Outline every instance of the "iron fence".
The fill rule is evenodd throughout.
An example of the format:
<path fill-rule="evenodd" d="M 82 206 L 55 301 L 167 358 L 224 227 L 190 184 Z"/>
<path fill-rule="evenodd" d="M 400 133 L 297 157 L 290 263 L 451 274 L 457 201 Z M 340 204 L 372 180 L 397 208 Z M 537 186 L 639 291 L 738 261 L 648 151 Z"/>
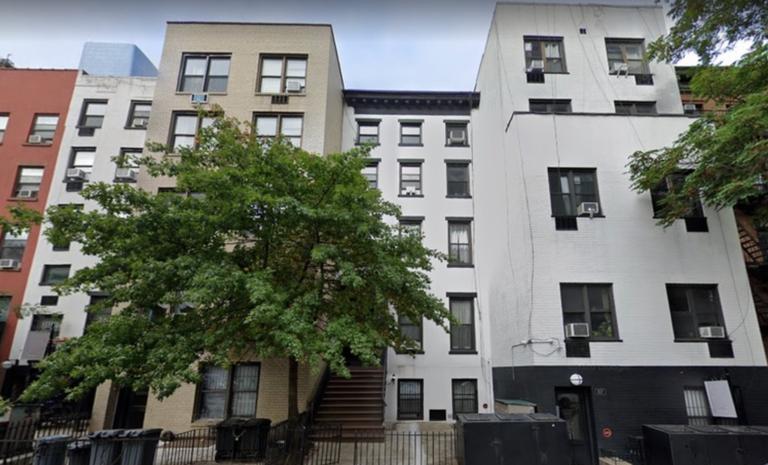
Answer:
<path fill-rule="evenodd" d="M 354 465 L 453 465 L 457 464 L 455 450 L 455 433 L 451 431 L 419 432 L 409 432 L 387 431 L 382 434 L 372 433 L 359 433 L 354 436 L 354 442 L 353 461 Z"/>
<path fill-rule="evenodd" d="M 89 417 L 81 414 L 75 415 L 43 416 L 26 418 L 22 420 L 5 423 L 0 426 L 0 465 L 12 462 L 16 464 L 23 465 L 25 460 L 31 460 L 31 455 L 36 441 L 44 437 L 57 436 L 65 436 L 69 437 L 83 435 L 88 431 Z"/>

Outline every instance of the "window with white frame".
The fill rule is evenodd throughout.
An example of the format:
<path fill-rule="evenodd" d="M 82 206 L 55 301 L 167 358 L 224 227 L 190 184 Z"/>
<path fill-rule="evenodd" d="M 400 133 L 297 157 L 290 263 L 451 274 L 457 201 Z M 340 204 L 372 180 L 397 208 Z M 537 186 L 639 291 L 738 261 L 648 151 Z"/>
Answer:
<path fill-rule="evenodd" d="M 0 145 L 3 142 L 7 128 L 8 123 L 9 119 L 9 115 L 7 114 L 0 114 Z"/>
<path fill-rule="evenodd" d="M 18 171 L 17 180 L 13 192 L 13 198 L 37 199 L 44 173 L 44 168 L 38 167 L 20 167 Z"/>
<path fill-rule="evenodd" d="M 196 146 L 198 131 L 202 128 L 206 128 L 212 126 L 215 121 L 215 116 L 200 116 L 195 113 L 175 113 L 173 116 L 173 122 L 169 144 L 174 150 L 185 147 L 190 148 Z"/>
<path fill-rule="evenodd" d="M 271 141 L 280 135 L 296 147 L 301 147 L 303 124 L 303 116 L 298 114 L 258 114 L 254 116 L 254 123 L 257 134 L 263 140 Z"/>
<path fill-rule="evenodd" d="M 228 83 L 228 79 L 230 64 L 230 55 L 208 54 L 184 54 L 182 58 L 182 72 L 179 80 L 178 91 L 183 92 L 195 93 L 202 92 L 226 92 Z"/>
<path fill-rule="evenodd" d="M 259 84 L 259 92 L 269 94 L 292 93 L 304 93 L 306 89 L 307 65 L 307 56 L 264 56 L 261 60 L 261 68 Z"/>
<path fill-rule="evenodd" d="M 20 263 L 22 260 L 25 249 L 28 239 L 29 230 L 23 230 L 15 233 L 8 231 L 5 232 L 2 237 L 2 241 L 0 244 L 0 259 L 8 259 L 15 260 Z"/>
<path fill-rule="evenodd" d="M 370 188 L 378 188 L 378 175 L 379 161 L 371 161 L 366 164 L 366 166 L 362 169 L 362 173 L 368 182 Z"/>
<path fill-rule="evenodd" d="M 29 135 L 30 136 L 28 142 L 35 143 L 49 144 L 53 141 L 58 124 L 59 119 L 59 115 L 47 115 L 37 114 L 35 117 L 32 129 Z"/>
<path fill-rule="evenodd" d="M 417 161 L 411 162 L 400 162 L 400 183 L 399 196 L 422 196 L 422 163 Z"/>

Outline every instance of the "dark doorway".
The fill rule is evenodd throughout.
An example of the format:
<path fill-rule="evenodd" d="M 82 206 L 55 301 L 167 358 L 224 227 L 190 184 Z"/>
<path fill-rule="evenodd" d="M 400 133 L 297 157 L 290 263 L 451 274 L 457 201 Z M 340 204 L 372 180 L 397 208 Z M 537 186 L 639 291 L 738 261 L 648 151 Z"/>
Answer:
<path fill-rule="evenodd" d="M 558 415 L 566 421 L 570 442 L 573 465 L 596 465 L 595 443 L 590 392 L 588 388 L 556 388 L 555 392 Z"/>
<path fill-rule="evenodd" d="M 136 392 L 128 388 L 122 388 L 119 393 L 115 413 L 114 421 L 112 427 L 116 429 L 135 429 L 143 427 L 145 413 L 148 396 L 148 391 L 145 390 Z"/>

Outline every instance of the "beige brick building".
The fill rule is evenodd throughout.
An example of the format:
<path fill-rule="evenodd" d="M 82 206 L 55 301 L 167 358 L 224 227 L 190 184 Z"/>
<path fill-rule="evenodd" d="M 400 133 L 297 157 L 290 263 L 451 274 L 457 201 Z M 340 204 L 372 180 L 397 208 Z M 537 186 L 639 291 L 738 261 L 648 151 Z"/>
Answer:
<path fill-rule="evenodd" d="M 198 101 L 204 101 L 203 108 L 221 107 L 226 115 L 247 122 L 254 122 L 261 135 L 284 135 L 307 151 L 323 154 L 339 151 L 341 147 L 343 104 L 343 83 L 332 28 L 328 25 L 172 22 L 168 23 L 150 121 L 147 130 L 147 141 L 164 143 L 174 147 L 194 142 L 194 132 L 207 121 L 197 117 Z M 171 396 L 161 401 L 149 394 L 134 393 L 105 384 L 97 390 L 92 417 L 92 429 L 120 427 L 156 427 L 181 432 L 215 423 L 237 408 L 243 415 L 270 418 L 274 422 L 286 419 L 288 411 L 288 361 L 283 359 L 250 360 L 229 370 L 207 374 L 202 386 L 184 385 Z M 324 367 L 299 366 L 299 401 L 301 410 L 311 401 Z M 153 178 L 143 172 L 138 177 L 138 187 L 151 191 L 174 186 L 174 179 Z M 250 389 L 249 393 L 233 392 L 236 385 Z"/>

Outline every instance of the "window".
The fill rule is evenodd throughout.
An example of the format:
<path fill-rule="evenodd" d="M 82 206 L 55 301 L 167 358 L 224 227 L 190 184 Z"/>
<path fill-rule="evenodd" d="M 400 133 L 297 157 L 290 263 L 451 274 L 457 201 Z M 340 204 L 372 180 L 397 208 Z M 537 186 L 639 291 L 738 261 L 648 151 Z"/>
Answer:
<path fill-rule="evenodd" d="M 422 233 L 422 227 L 423 217 L 402 217 L 399 221 L 399 225 L 402 232 L 406 234 L 412 234 L 418 237 L 420 237 Z"/>
<path fill-rule="evenodd" d="M 465 198 L 470 197 L 469 170 L 469 166 L 468 162 L 449 162 L 446 164 L 447 176 L 447 196 Z"/>
<path fill-rule="evenodd" d="M 226 92 L 227 88 L 230 63 L 230 56 L 226 55 L 210 55 L 184 54 L 182 61 L 182 71 L 178 88 L 179 92 L 197 93 L 198 92 Z"/>
<path fill-rule="evenodd" d="M 127 182 L 131 183 L 136 181 L 139 169 L 139 159 L 142 154 L 142 148 L 121 148 L 120 153 L 116 160 L 115 182 Z"/>
<path fill-rule="evenodd" d="M 684 114 L 692 116 L 696 116 L 700 115 L 703 111 L 703 103 L 684 103 L 683 107 L 684 109 Z"/>
<path fill-rule="evenodd" d="M 422 196 L 422 164 L 419 160 L 412 162 L 400 162 L 400 196 Z"/>
<path fill-rule="evenodd" d="M 571 100 L 563 99 L 529 99 L 529 110 L 533 113 L 569 113 L 572 111 L 571 106 Z"/>
<path fill-rule="evenodd" d="M 59 117 L 58 115 L 35 115 L 35 119 L 29 139 L 29 143 L 34 143 L 51 144 L 53 140 L 58 123 Z"/>
<path fill-rule="evenodd" d="M 277 94 L 289 92 L 290 93 L 304 93 L 306 88 L 307 57 L 295 56 L 266 56 L 261 58 L 261 69 L 259 87 L 259 93 Z"/>
<path fill-rule="evenodd" d="M 70 269 L 70 265 L 44 265 L 43 273 L 40 285 L 56 285 L 61 283 L 65 281 L 69 276 Z"/>
<path fill-rule="evenodd" d="M 379 128 L 380 120 L 357 120 L 358 125 L 357 144 L 368 144 L 379 145 Z"/>
<path fill-rule="evenodd" d="M 625 101 L 615 101 L 616 114 L 633 115 L 655 115 L 657 112 L 655 102 Z"/>
<path fill-rule="evenodd" d="M 126 128 L 131 129 L 145 129 L 148 125 L 150 115 L 152 106 L 152 102 L 148 101 L 132 101 L 130 106 Z"/>
<path fill-rule="evenodd" d="M 20 167 L 18 172 L 17 181 L 13 191 L 13 197 L 18 198 L 36 199 L 38 196 L 44 172 L 44 168 L 32 167 Z"/>
<path fill-rule="evenodd" d="M 205 116 L 201 117 L 193 113 L 176 113 L 173 118 L 172 130 L 169 145 L 174 149 L 185 148 L 190 148 L 194 147 L 197 141 L 197 134 L 199 129 L 209 127 L 213 125 L 215 120 L 215 116 Z"/>
<path fill-rule="evenodd" d="M 400 379 L 398 382 L 398 395 L 397 414 L 398 420 L 421 420 L 423 417 L 423 380 L 419 379 Z"/>
<path fill-rule="evenodd" d="M 719 297 L 716 285 L 697 285 L 667 284 L 666 286 L 675 340 L 700 340 L 699 328 L 710 326 L 724 326 Z"/>
<path fill-rule="evenodd" d="M 606 46 L 609 70 L 610 74 L 649 74 L 648 66 L 644 56 L 645 54 L 644 45 L 642 40 L 632 40 L 606 39 Z"/>
<path fill-rule="evenodd" d="M 0 114 L 0 144 L 2 144 L 6 132 L 9 119 L 9 115 L 7 114 Z"/>
<path fill-rule="evenodd" d="M 449 296 L 449 303 L 451 314 L 457 320 L 451 323 L 450 334 L 450 351 L 453 353 L 475 353 L 475 334 L 474 311 L 474 297 L 466 296 Z"/>
<path fill-rule="evenodd" d="M 21 263 L 28 238 L 28 231 L 26 230 L 15 234 L 9 231 L 4 233 L 2 237 L 2 243 L 0 243 L 0 259 L 11 259 Z"/>
<path fill-rule="evenodd" d="M 93 166 L 95 159 L 95 147 L 91 147 L 89 148 L 73 148 L 70 159 L 69 168 L 80 169 L 87 175 L 92 174 Z M 87 178 L 79 179 L 79 181 L 86 180 Z"/>
<path fill-rule="evenodd" d="M 11 302 L 11 296 L 4 295 L 0 295 L 0 335 L 4 334 L 4 330 L 9 312 L 10 312 Z"/>
<path fill-rule="evenodd" d="M 668 195 L 670 190 L 679 186 L 686 180 L 687 172 L 681 172 L 667 177 L 663 182 L 651 190 L 651 195 L 654 218 L 658 218 L 662 216 L 663 205 L 662 200 Z M 689 211 L 684 217 L 689 218 L 699 218 L 704 217 L 703 209 L 699 198 L 692 201 Z"/>
<path fill-rule="evenodd" d="M 49 331 L 51 339 L 55 339 L 59 336 L 63 315 L 59 314 L 34 314 L 31 327 L 31 331 Z"/>
<path fill-rule="evenodd" d="M 301 147 L 303 120 L 303 116 L 296 114 L 257 114 L 255 117 L 255 128 L 259 137 L 265 140 L 271 141 L 279 134 L 289 141 L 294 147 Z"/>
<path fill-rule="evenodd" d="M 252 417 L 256 415 L 260 369 L 260 364 L 236 364 L 229 370 L 221 367 L 211 366 L 205 367 L 202 375 L 203 379 L 198 388 L 198 394 L 196 418 L 201 419 L 218 419 L 230 417 Z"/>
<path fill-rule="evenodd" d="M 112 315 L 112 308 L 106 305 L 106 301 L 108 300 L 109 296 L 105 294 L 92 294 L 90 297 L 90 301 L 88 306 L 86 309 L 87 314 L 85 327 L 87 328 L 95 323 L 107 320 Z"/>
<path fill-rule="evenodd" d="M 372 161 L 367 163 L 365 167 L 362 170 L 362 174 L 367 180 L 370 188 L 378 188 L 378 171 L 379 161 Z"/>
<path fill-rule="evenodd" d="M 403 315 L 398 315 L 398 321 L 399 327 L 402 335 L 407 338 L 413 341 L 419 350 L 423 350 L 422 343 L 422 321 L 417 324 L 413 322 L 407 317 Z"/>
<path fill-rule="evenodd" d="M 552 209 L 552 215 L 555 217 L 573 217 L 577 216 L 578 206 L 584 202 L 599 202 L 596 175 L 596 169 L 591 169 L 549 168 L 549 180 Z"/>
<path fill-rule="evenodd" d="M 400 121 L 400 146 L 422 146 L 422 121 Z"/>
<path fill-rule="evenodd" d="M 446 122 L 445 126 L 446 132 L 446 146 L 468 146 L 468 122 Z"/>
<path fill-rule="evenodd" d="M 524 42 L 526 65 L 526 69 L 530 70 L 541 69 L 545 73 L 561 73 L 566 72 L 566 67 L 564 58 L 563 39 L 559 37 L 525 37 Z"/>
<path fill-rule="evenodd" d="M 448 220 L 448 266 L 472 266 L 471 228 L 471 220 Z"/>
<path fill-rule="evenodd" d="M 56 306 L 58 303 L 58 296 L 56 295 L 43 295 L 45 296 L 41 296 L 40 305 L 43 306 Z"/>
<path fill-rule="evenodd" d="M 457 414 L 470 414 L 478 412 L 477 385 L 477 380 L 473 379 L 454 379 L 452 382 L 452 389 L 453 411 L 454 419 Z"/>
<path fill-rule="evenodd" d="M 713 423 L 713 420 L 707 396 L 704 388 L 684 388 L 684 397 L 687 417 L 688 417 L 688 425 L 708 425 Z"/>
<path fill-rule="evenodd" d="M 85 100 L 83 103 L 82 111 L 78 125 L 79 128 L 94 130 L 102 127 L 107 107 L 107 100 Z M 79 135 L 93 135 L 93 132 L 85 134 L 81 131 Z"/>
<path fill-rule="evenodd" d="M 590 331 L 590 340 L 618 340 L 618 334 L 615 316 L 611 284 L 561 284 L 560 289 L 564 324 L 579 323 L 587 323 Z"/>

